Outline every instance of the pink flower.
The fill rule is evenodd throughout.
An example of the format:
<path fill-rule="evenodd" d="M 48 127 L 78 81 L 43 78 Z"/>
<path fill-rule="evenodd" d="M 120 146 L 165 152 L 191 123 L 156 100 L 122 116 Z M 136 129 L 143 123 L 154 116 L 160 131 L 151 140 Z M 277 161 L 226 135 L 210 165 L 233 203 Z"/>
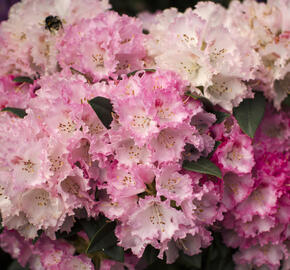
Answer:
<path fill-rule="evenodd" d="M 158 196 L 163 196 L 170 200 L 175 200 L 178 206 L 185 200 L 192 197 L 192 182 L 191 178 L 187 175 L 183 175 L 179 173 L 180 168 L 176 165 L 172 165 L 164 166 L 158 173 L 156 179 L 156 187 Z"/>
<path fill-rule="evenodd" d="M 152 138 L 149 144 L 150 149 L 152 154 L 152 158 L 153 162 L 158 161 L 159 163 L 166 162 L 179 162 L 181 154 L 184 148 L 186 140 L 192 134 L 193 128 L 188 125 L 182 125 L 175 128 L 169 128 L 161 130 L 157 136 Z"/>
<path fill-rule="evenodd" d="M 277 201 L 276 190 L 274 189 L 270 186 L 263 186 L 263 185 L 256 188 L 246 200 L 242 201 L 242 203 L 237 206 L 235 213 L 236 218 L 240 218 L 244 221 L 250 221 L 255 214 L 259 215 L 262 217 L 272 213 L 275 209 L 276 203 Z"/>
<path fill-rule="evenodd" d="M 277 270 L 280 264 L 280 260 L 283 259 L 285 253 L 286 254 L 285 246 L 281 245 L 272 245 L 268 244 L 270 245 L 260 246 L 254 246 L 248 249 L 242 250 L 236 254 L 234 255 L 234 259 L 237 264 L 248 264 L 251 266 L 255 265 L 259 267 L 265 264 L 269 267 L 269 269 Z"/>
<path fill-rule="evenodd" d="M 133 214 L 129 217 L 128 221 L 128 225 L 130 225 L 132 235 L 140 237 L 142 241 L 147 239 L 153 241 L 154 239 L 158 239 L 162 242 L 170 240 L 178 231 L 180 226 L 189 224 L 189 223 L 182 212 L 170 207 L 168 200 L 163 202 L 157 199 L 151 198 L 139 199 L 139 206 L 135 210 Z"/>
<path fill-rule="evenodd" d="M 224 186 L 224 190 L 223 197 L 222 201 L 228 210 L 230 210 L 249 196 L 253 189 L 254 180 L 252 178 L 250 174 L 248 174 L 240 176 L 233 173 L 226 173 L 223 178 Z"/>
<path fill-rule="evenodd" d="M 253 149 L 251 144 L 251 140 L 248 136 L 243 134 L 240 131 L 236 136 L 231 138 L 232 139 L 227 139 L 219 146 L 214 155 L 217 160 L 221 164 L 223 172 L 232 172 L 238 174 L 243 174 L 250 173 L 254 165 Z"/>
<path fill-rule="evenodd" d="M 59 50 L 58 61 L 63 68 L 70 67 L 74 69 L 90 76 L 96 81 L 106 77 L 110 76 L 119 71 L 127 73 L 133 69 L 137 69 L 142 67 L 141 59 L 145 56 L 145 51 L 142 44 L 143 40 L 142 30 L 137 20 L 124 15 L 122 17 L 112 11 L 106 13 L 102 13 L 93 19 L 83 20 L 76 24 L 72 25 L 66 29 L 63 37 L 59 41 L 57 47 Z"/>
<path fill-rule="evenodd" d="M 32 255 L 32 243 L 30 242 L 25 241 L 23 237 L 20 236 L 17 232 L 13 230 L 13 231 L 4 230 L 0 235 L 0 245 L 3 250 L 8 253 L 13 257 L 11 258 L 17 259 L 22 266 L 24 267 L 30 259 Z"/>

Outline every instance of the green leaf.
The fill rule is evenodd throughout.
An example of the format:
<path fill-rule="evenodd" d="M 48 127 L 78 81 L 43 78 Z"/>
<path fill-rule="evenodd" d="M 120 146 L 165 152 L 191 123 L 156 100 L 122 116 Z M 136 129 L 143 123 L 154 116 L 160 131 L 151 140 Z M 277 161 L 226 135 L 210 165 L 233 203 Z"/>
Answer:
<path fill-rule="evenodd" d="M 196 100 L 200 100 L 203 104 L 205 110 L 208 112 L 215 114 L 216 118 L 217 119 L 215 123 L 218 124 L 222 123 L 224 120 L 230 116 L 230 114 L 225 112 L 220 111 L 216 111 L 213 104 L 206 98 L 197 94 L 190 92 L 192 91 L 188 91 L 184 94 Z M 202 86 L 198 86 L 197 88 L 203 93 L 204 89 Z"/>
<path fill-rule="evenodd" d="M 75 235 L 68 238 L 66 239 L 70 244 L 74 246 L 75 250 L 75 252 L 81 254 L 85 254 L 87 249 L 88 244 L 87 240 L 82 237 L 79 235 Z"/>
<path fill-rule="evenodd" d="M 212 157 L 218 147 L 221 143 L 221 141 L 215 141 L 215 143 L 214 147 L 212 151 L 208 156 L 209 159 Z"/>
<path fill-rule="evenodd" d="M 287 108 L 288 107 L 289 109 L 290 105 L 290 95 L 288 94 L 286 98 L 283 100 L 281 104 L 282 108 Z"/>
<path fill-rule="evenodd" d="M 217 119 L 215 123 L 218 124 L 222 123 L 224 120 L 230 116 L 230 114 L 220 111 L 214 111 L 213 113 L 215 114 L 216 118 Z"/>
<path fill-rule="evenodd" d="M 156 249 L 150 245 L 147 245 L 145 249 L 141 258 L 136 266 L 136 270 L 137 269 L 143 265 L 146 264 L 150 265 L 157 261 L 158 260 L 157 255 L 158 257 L 159 250 Z"/>
<path fill-rule="evenodd" d="M 40 230 L 37 231 L 37 235 L 32 241 L 33 245 L 34 244 L 38 241 L 41 236 L 43 232 L 44 231 L 40 229 Z"/>
<path fill-rule="evenodd" d="M 211 245 L 208 250 L 208 254 L 207 255 L 208 261 L 213 261 L 217 259 L 219 259 L 220 253 L 220 249 L 219 251 L 216 245 Z M 221 255 L 220 259 L 224 258 Z"/>
<path fill-rule="evenodd" d="M 99 216 L 97 220 L 92 219 L 88 220 L 80 220 L 81 225 L 88 236 L 90 241 L 89 245 L 85 251 L 88 254 L 93 254 L 97 252 L 101 251 L 112 259 L 117 261 L 124 262 L 124 248 L 117 246 L 117 238 L 114 233 L 115 226 L 116 226 L 115 222 L 112 222 L 103 216 Z"/>
<path fill-rule="evenodd" d="M 29 268 L 27 267 L 23 267 L 18 263 L 19 262 L 15 260 L 15 261 L 12 262 L 9 266 L 7 270 L 29 270 Z"/>
<path fill-rule="evenodd" d="M 74 74 L 78 74 L 83 76 L 87 81 L 87 83 L 92 84 L 94 83 L 93 78 L 89 75 L 81 72 L 77 70 L 72 67 L 70 67 L 71 73 Z"/>
<path fill-rule="evenodd" d="M 81 231 L 83 229 L 79 221 L 78 220 L 74 223 L 73 227 L 72 227 L 70 232 L 62 231 L 58 230 L 56 233 L 56 238 L 59 239 L 70 239 L 77 235 L 79 231 Z"/>
<path fill-rule="evenodd" d="M 115 226 L 115 222 L 107 222 L 99 228 L 94 235 L 91 240 L 87 249 L 87 253 L 92 253 L 96 251 L 102 250 L 115 246 L 117 243 L 117 238 L 114 233 Z"/>
<path fill-rule="evenodd" d="M 156 72 L 156 69 L 144 69 L 145 72 L 152 73 Z"/>
<path fill-rule="evenodd" d="M 121 247 L 116 245 L 105 249 L 104 248 L 104 253 L 112 259 L 116 261 L 123 262 L 124 262 L 124 249 Z"/>
<path fill-rule="evenodd" d="M 216 232 L 213 232 L 212 236 L 213 234 L 214 239 L 212 243 L 202 254 L 203 258 L 203 262 L 202 269 L 207 270 L 215 269 L 218 270 L 234 270 L 234 264 L 232 258 L 233 253 L 234 254 L 235 250 L 226 246 L 225 245 L 222 240 L 221 234 Z"/>
<path fill-rule="evenodd" d="M 4 111 L 10 112 L 21 118 L 24 118 L 27 114 L 25 110 L 25 109 L 11 107 L 7 107 L 1 110 Z"/>
<path fill-rule="evenodd" d="M 207 112 L 212 112 L 213 114 L 214 110 L 214 107 L 212 103 L 206 98 L 197 94 L 193 93 L 189 91 L 188 90 L 185 94 L 185 95 L 190 97 L 196 100 L 200 100 L 203 104 L 204 108 Z"/>
<path fill-rule="evenodd" d="M 281 101 L 281 105 L 283 109 L 289 107 L 290 105 L 290 100 L 289 96 L 290 90 L 290 72 L 288 72 L 284 77 L 283 79 L 274 81 L 274 88 L 276 97 L 276 101 Z"/>
<path fill-rule="evenodd" d="M 194 162 L 195 161 L 191 161 L 185 160 L 183 163 L 183 167 L 184 169 L 200 173 L 211 175 L 215 176 L 219 178 L 222 178 L 222 175 L 220 169 L 213 163 L 208 159 L 203 157 L 201 157 L 198 161 Z"/>
<path fill-rule="evenodd" d="M 19 76 L 17 77 L 16 77 L 12 80 L 15 82 L 20 83 L 24 83 L 33 84 L 34 80 L 29 77 L 23 76 Z"/>
<path fill-rule="evenodd" d="M 187 267 L 192 269 L 192 267 L 199 269 L 201 268 L 202 264 L 202 255 L 201 253 L 196 255 L 191 256 L 187 255 L 182 252 L 179 259 L 178 259 L 180 263 L 186 266 Z"/>
<path fill-rule="evenodd" d="M 100 191 L 97 187 L 95 191 L 95 201 L 99 201 L 100 199 Z"/>
<path fill-rule="evenodd" d="M 113 119 L 112 114 L 113 110 L 113 106 L 109 99 L 99 96 L 88 101 L 88 102 L 91 106 L 99 118 L 106 128 L 110 129 L 110 125 Z"/>
<path fill-rule="evenodd" d="M 136 70 L 127 74 L 127 77 L 134 76 L 138 71 L 142 71 L 143 70 L 148 73 L 153 73 L 157 71 L 154 69 L 142 69 L 140 70 Z"/>
<path fill-rule="evenodd" d="M 182 209 L 181 206 L 179 206 L 177 205 L 175 200 L 170 200 L 170 205 L 171 207 L 176 209 L 177 210 L 181 210 Z"/>
<path fill-rule="evenodd" d="M 93 219 L 88 219 L 90 220 L 84 219 L 79 220 L 79 222 L 81 225 L 83 229 L 87 235 L 89 239 L 90 240 L 91 240 L 99 229 L 105 225 L 107 220 L 104 216 L 100 215 L 98 219 L 97 220 Z"/>
<path fill-rule="evenodd" d="M 265 109 L 266 102 L 264 96 L 260 93 L 256 93 L 254 99 L 245 99 L 242 101 L 238 107 L 234 108 L 233 113 L 240 126 L 244 133 L 248 135 L 252 138 L 254 137 L 256 130 L 258 127 L 263 117 Z"/>
<path fill-rule="evenodd" d="M 204 87 L 202 86 L 196 86 L 196 88 L 198 88 L 202 93 L 203 95 L 204 93 Z"/>
<path fill-rule="evenodd" d="M 2 233 L 4 228 L 2 224 L 2 217 L 0 214 L 0 233 Z"/>

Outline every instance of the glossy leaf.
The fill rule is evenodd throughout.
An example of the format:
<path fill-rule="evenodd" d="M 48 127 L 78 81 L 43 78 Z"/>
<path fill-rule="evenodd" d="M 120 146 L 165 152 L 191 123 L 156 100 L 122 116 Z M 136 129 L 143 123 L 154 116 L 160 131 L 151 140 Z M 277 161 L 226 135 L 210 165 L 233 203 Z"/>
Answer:
<path fill-rule="evenodd" d="M 143 265 L 151 265 L 158 260 L 157 255 L 158 257 L 159 250 L 156 249 L 150 245 L 146 245 L 148 246 L 146 247 L 141 258 L 136 266 L 137 269 L 143 267 Z"/>
<path fill-rule="evenodd" d="M 2 233 L 4 228 L 2 224 L 2 218 L 0 214 L 0 233 Z"/>
<path fill-rule="evenodd" d="M 16 77 L 12 80 L 15 82 L 20 83 L 24 83 L 33 84 L 34 80 L 29 77 L 23 76 L 19 76 L 17 77 Z"/>
<path fill-rule="evenodd" d="M 190 97 L 196 100 L 198 100 L 202 102 L 205 110 L 208 112 L 212 112 L 213 114 L 214 110 L 214 107 L 212 103 L 206 98 L 197 94 L 193 93 L 189 91 L 188 90 L 185 94 L 185 95 Z"/>
<path fill-rule="evenodd" d="M 153 73 L 157 70 L 153 69 L 144 69 L 140 70 L 136 70 L 127 74 L 128 77 L 133 76 L 139 71 L 143 71 L 142 70 L 148 73 Z"/>
<path fill-rule="evenodd" d="M 29 270 L 29 268 L 27 267 L 22 267 L 16 260 L 14 261 L 10 264 L 10 265 L 7 270 Z"/>
<path fill-rule="evenodd" d="M 201 253 L 196 255 L 191 256 L 187 255 L 182 252 L 180 255 L 179 260 L 179 262 L 189 268 L 195 268 L 200 269 L 202 265 L 202 255 Z"/>
<path fill-rule="evenodd" d="M 214 232 L 213 234 L 214 240 L 210 246 L 202 253 L 203 259 L 202 264 L 202 268 L 200 269 L 209 270 L 213 269 L 218 270 L 234 270 L 234 265 L 232 257 L 235 251 L 234 249 L 226 247 L 223 242 L 220 233 L 218 233 Z"/>
<path fill-rule="evenodd" d="M 78 232 L 82 230 L 83 228 L 78 220 L 74 223 L 73 227 L 72 227 L 70 232 L 62 231 L 57 231 L 56 234 L 56 238 L 59 239 L 68 239 L 72 238 L 78 234 Z"/>
<path fill-rule="evenodd" d="M 94 83 L 93 78 L 89 75 L 84 73 L 77 70 L 72 67 L 70 67 L 71 73 L 74 74 L 78 74 L 83 76 L 87 81 L 87 83 L 92 84 Z"/>
<path fill-rule="evenodd" d="M 212 151 L 208 156 L 209 159 L 212 157 L 218 147 L 221 143 L 221 141 L 215 141 L 215 143 L 214 147 Z"/>
<path fill-rule="evenodd" d="M 94 237 L 97 231 L 105 225 L 106 225 L 106 221 L 107 219 L 103 216 L 101 214 L 97 220 L 93 219 L 88 219 L 90 220 L 84 219 L 79 220 L 79 222 L 81 225 L 83 229 L 87 235 L 90 241 Z"/>
<path fill-rule="evenodd" d="M 238 122 L 240 127 L 243 131 L 245 133 L 248 135 L 252 138 L 253 138 L 258 127 L 263 117 L 265 109 L 266 102 L 264 96 L 260 93 L 256 93 L 254 99 L 244 99 L 240 104 L 238 107 L 234 108 L 233 113 Z"/>
<path fill-rule="evenodd" d="M 17 116 L 21 118 L 24 118 L 27 114 L 25 110 L 25 109 L 11 107 L 7 107 L 1 110 L 4 111 L 10 112 Z"/>
<path fill-rule="evenodd" d="M 213 163 L 208 159 L 203 157 L 201 157 L 198 161 L 194 162 L 195 161 L 189 161 L 185 160 L 183 163 L 183 168 L 187 170 L 205 174 L 211 175 L 215 176 L 219 178 L 222 178 L 222 175 L 220 169 Z"/>
<path fill-rule="evenodd" d="M 96 251 L 102 250 L 115 246 L 117 243 L 117 238 L 114 233 L 115 226 L 115 222 L 105 222 L 102 226 L 98 228 L 98 229 L 94 235 L 90 240 L 91 240 L 87 249 L 87 253 L 92 253 Z"/>
<path fill-rule="evenodd" d="M 40 230 L 37 231 L 37 235 L 32 241 L 33 245 L 34 244 L 38 241 L 41 236 L 43 232 L 44 231 L 40 229 Z"/>
<path fill-rule="evenodd" d="M 223 122 L 224 120 L 230 116 L 230 115 L 231 114 L 220 111 L 215 111 L 213 112 L 215 115 L 217 120 L 216 120 L 215 124 L 219 124 Z"/>
<path fill-rule="evenodd" d="M 286 98 L 283 100 L 281 104 L 282 108 L 289 108 L 290 106 L 290 95 L 288 94 Z"/>
<path fill-rule="evenodd" d="M 113 106 L 110 100 L 106 98 L 99 96 L 88 101 L 88 102 L 91 106 L 99 118 L 106 128 L 110 129 L 110 125 L 113 119 L 112 115 L 113 111 Z"/>
<path fill-rule="evenodd" d="M 290 72 L 288 72 L 282 79 L 274 81 L 274 87 L 276 98 L 276 102 L 281 101 L 281 106 L 284 108 L 288 106 L 289 108 L 290 102 L 289 96 L 290 90 Z"/>
<path fill-rule="evenodd" d="M 222 122 L 228 117 L 230 116 L 230 114 L 225 112 L 215 110 L 215 108 L 213 104 L 206 98 L 202 96 L 195 93 L 190 92 L 192 91 L 188 91 L 184 94 L 196 100 L 198 100 L 202 102 L 205 110 L 208 112 L 215 114 L 216 118 L 217 119 L 215 123 L 218 124 Z M 203 87 L 201 86 L 202 87 L 197 87 L 203 94 Z"/>
<path fill-rule="evenodd" d="M 116 245 L 105 249 L 104 248 L 104 253 L 112 259 L 116 261 L 123 262 L 124 262 L 124 249 L 121 247 Z"/>
<path fill-rule="evenodd" d="M 195 88 L 198 88 L 202 93 L 203 95 L 204 93 L 204 87 L 202 86 L 198 86 Z"/>

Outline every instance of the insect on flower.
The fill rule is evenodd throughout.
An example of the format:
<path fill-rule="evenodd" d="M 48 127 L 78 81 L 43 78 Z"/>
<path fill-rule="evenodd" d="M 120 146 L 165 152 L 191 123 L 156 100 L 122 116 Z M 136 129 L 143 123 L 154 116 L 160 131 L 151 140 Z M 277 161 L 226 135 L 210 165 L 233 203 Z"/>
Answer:
<path fill-rule="evenodd" d="M 62 28 L 62 23 L 59 17 L 58 16 L 54 16 L 50 15 L 51 16 L 46 17 L 45 22 L 45 29 L 49 30 L 50 32 L 57 31 L 61 28 Z"/>

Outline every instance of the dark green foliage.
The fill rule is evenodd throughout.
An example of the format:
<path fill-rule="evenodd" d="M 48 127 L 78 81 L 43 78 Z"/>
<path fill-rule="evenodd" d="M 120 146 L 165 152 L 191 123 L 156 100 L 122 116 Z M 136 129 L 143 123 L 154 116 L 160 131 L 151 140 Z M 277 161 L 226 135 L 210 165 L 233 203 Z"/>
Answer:
<path fill-rule="evenodd" d="M 216 150 L 219 146 L 221 143 L 221 141 L 215 141 L 215 143 L 214 147 L 212 151 L 208 156 L 209 159 L 212 157 Z"/>
<path fill-rule="evenodd" d="M 225 119 L 229 117 L 230 115 L 231 114 L 220 111 L 214 111 L 213 113 L 215 114 L 216 118 L 217 119 L 215 123 L 218 124 L 222 123 Z"/>
<path fill-rule="evenodd" d="M 181 251 L 180 254 L 180 255 L 177 261 L 179 264 L 183 265 L 188 268 L 193 269 L 201 269 L 202 263 L 202 255 L 201 253 L 193 256 L 190 256 Z"/>
<path fill-rule="evenodd" d="M 95 227 L 98 229 L 90 240 L 90 243 L 87 250 L 87 253 L 93 253 L 93 252 L 113 247 L 117 243 L 117 239 L 114 233 L 115 224 L 112 222 L 108 222 L 104 221 L 106 222 L 99 227 Z"/>
<path fill-rule="evenodd" d="M 9 266 L 7 270 L 29 270 L 29 268 L 27 267 L 23 267 L 17 262 L 19 261 L 14 260 Z"/>
<path fill-rule="evenodd" d="M 189 91 L 188 90 L 185 94 L 185 95 L 194 99 L 197 100 L 201 101 L 205 110 L 208 112 L 214 113 L 215 111 L 213 104 L 206 98 L 202 96 L 196 94 Z"/>
<path fill-rule="evenodd" d="M 128 77 L 134 76 L 138 71 L 142 71 L 143 70 L 136 70 L 127 74 Z M 145 71 L 147 73 L 153 73 L 157 70 L 153 69 L 143 69 L 144 72 Z"/>
<path fill-rule="evenodd" d="M 214 240 L 211 246 L 206 249 L 202 254 L 203 255 L 202 266 L 204 266 L 200 269 L 207 270 L 211 270 L 213 269 L 218 270 L 234 270 L 234 264 L 232 258 L 232 256 L 235 250 L 230 248 L 228 248 L 222 243 L 222 239 L 220 234 L 216 233 L 214 233 L 213 232 Z"/>
<path fill-rule="evenodd" d="M 17 77 L 16 77 L 12 80 L 15 82 L 20 83 L 24 83 L 33 84 L 34 80 L 29 77 L 23 76 L 19 76 Z"/>
<path fill-rule="evenodd" d="M 146 270 L 162 269 L 173 270 L 234 270 L 234 264 L 232 258 L 232 256 L 235 251 L 234 249 L 226 247 L 222 242 L 221 235 L 218 233 L 213 233 L 214 240 L 211 245 L 207 249 L 203 249 L 201 253 L 191 256 L 187 255 L 182 251 L 179 252 L 179 257 L 174 263 L 170 265 L 166 264 L 166 260 L 161 260 L 156 257 L 158 251 L 150 246 L 146 248 L 146 249 L 141 260 L 146 259 L 147 264 L 148 266 Z M 138 269 L 138 267 L 135 268 Z"/>
<path fill-rule="evenodd" d="M 11 107 L 7 107 L 1 110 L 4 111 L 10 112 L 17 116 L 21 118 L 24 118 L 27 114 L 25 110 L 25 109 Z"/>
<path fill-rule="evenodd" d="M 225 112 L 216 110 L 213 104 L 206 98 L 202 96 L 196 94 L 189 91 L 188 90 L 185 94 L 185 95 L 194 99 L 202 102 L 204 108 L 207 112 L 215 114 L 216 118 L 216 120 L 215 124 L 219 124 L 223 122 L 224 120 L 230 116 L 230 114 Z M 203 90 L 202 91 L 203 93 Z"/>
<path fill-rule="evenodd" d="M 88 74 L 86 74 L 77 70 L 72 67 L 70 67 L 70 70 L 72 74 L 77 74 L 81 75 L 86 79 L 88 84 L 92 84 L 94 83 L 92 77 Z"/>
<path fill-rule="evenodd" d="M 258 127 L 264 115 L 265 108 L 266 104 L 266 101 L 262 93 L 259 92 L 255 94 L 255 98 L 253 99 L 245 99 L 240 103 L 238 107 L 234 108 L 233 113 L 238 122 L 240 127 L 243 131 L 245 133 L 251 137 L 252 138 L 254 137 L 256 130 Z"/>
<path fill-rule="evenodd" d="M 112 112 L 113 114 L 113 106 L 110 101 L 110 100 L 104 97 L 98 96 L 88 101 L 88 102 L 91 106 L 99 118 L 106 128 L 110 129 L 110 125 L 113 119 Z"/>
<path fill-rule="evenodd" d="M 38 241 L 41 236 L 43 232 L 43 230 L 39 230 L 37 231 L 37 235 L 32 241 L 33 245 L 34 244 Z"/>
<path fill-rule="evenodd" d="M 288 94 L 286 98 L 282 101 L 281 105 L 284 110 L 284 108 L 287 109 L 288 108 L 289 110 L 290 104 L 290 95 Z"/>
<path fill-rule="evenodd" d="M 147 245 L 141 258 L 136 266 L 136 269 L 138 269 L 142 266 L 144 265 L 148 265 L 149 266 L 153 264 L 157 261 L 159 260 L 160 261 L 157 257 L 159 252 L 160 251 L 156 249 L 150 245 Z"/>
<path fill-rule="evenodd" d="M 79 220 L 77 220 L 74 224 L 70 232 L 69 233 L 65 232 L 63 232 L 57 231 L 56 234 L 56 238 L 59 239 L 64 239 L 69 240 L 75 237 L 79 231 L 80 232 L 83 228 L 82 225 L 81 225 Z"/>
<path fill-rule="evenodd" d="M 2 218 L 0 214 L 0 233 L 2 233 L 4 228 L 2 224 Z"/>
<path fill-rule="evenodd" d="M 122 247 L 115 245 L 114 246 L 106 248 L 105 250 L 104 248 L 104 253 L 113 260 L 121 262 L 124 262 L 124 249 Z"/>
<path fill-rule="evenodd" d="M 116 226 L 115 222 L 109 220 L 103 216 L 99 216 L 98 219 L 82 220 L 80 222 L 89 239 L 89 244 L 86 251 L 87 254 L 92 254 L 98 251 L 102 251 L 107 256 L 114 260 L 124 262 L 124 248 L 117 246 L 117 238 L 114 232 Z"/>
<path fill-rule="evenodd" d="M 189 161 L 185 160 L 183 163 L 183 167 L 184 169 L 200 173 L 211 175 L 215 176 L 219 178 L 222 178 L 222 175 L 220 169 L 213 163 L 208 159 L 203 157 L 200 158 L 200 159 L 195 162 L 193 161 Z"/>

